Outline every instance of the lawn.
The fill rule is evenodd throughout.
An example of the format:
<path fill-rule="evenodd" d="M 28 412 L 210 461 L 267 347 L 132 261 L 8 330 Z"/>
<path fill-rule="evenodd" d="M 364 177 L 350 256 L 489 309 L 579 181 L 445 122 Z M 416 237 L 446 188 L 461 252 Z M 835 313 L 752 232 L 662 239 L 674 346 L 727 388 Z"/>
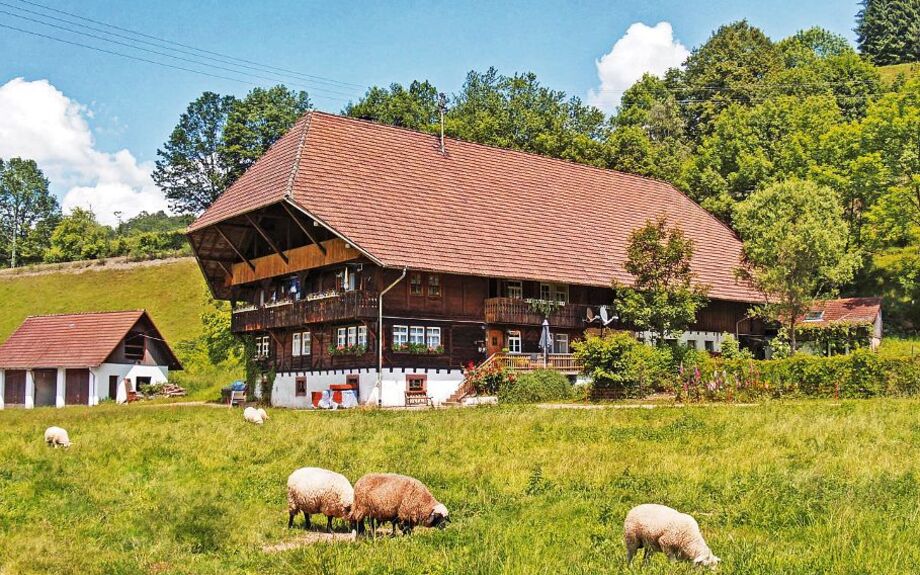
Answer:
<path fill-rule="evenodd" d="M 652 500 L 695 514 L 714 552 L 723 558 L 722 573 L 906 573 L 920 565 L 918 476 L 920 437 L 920 400 L 869 400 L 848 402 L 780 402 L 751 407 L 715 406 L 681 408 L 580 410 L 490 407 L 443 411 L 318 413 L 272 409 L 272 419 L 262 428 L 244 424 L 239 411 L 204 407 L 102 407 L 0 412 L 0 574 L 26 573 L 401 573 L 625 573 L 621 522 L 630 506 Z M 261 546 L 295 539 L 299 533 L 286 530 L 284 483 L 289 471 L 309 464 L 340 470 L 354 481 L 367 471 L 405 472 L 423 479 L 450 509 L 454 520 L 445 531 L 419 529 L 412 537 L 316 545 L 273 554 L 264 553 Z M 41 433 L 50 423 L 67 427 L 75 444 L 69 451 L 43 446 Z M 669 565 L 659 554 L 645 573 L 692 573 L 691 567 Z"/>

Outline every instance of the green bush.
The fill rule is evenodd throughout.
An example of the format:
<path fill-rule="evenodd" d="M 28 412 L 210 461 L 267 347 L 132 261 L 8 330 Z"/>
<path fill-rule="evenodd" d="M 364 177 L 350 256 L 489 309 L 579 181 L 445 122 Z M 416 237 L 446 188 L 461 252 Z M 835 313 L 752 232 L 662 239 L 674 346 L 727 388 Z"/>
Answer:
<path fill-rule="evenodd" d="M 500 402 L 511 403 L 535 403 L 573 399 L 573 386 L 565 376 L 557 372 L 549 370 L 537 370 L 530 373 L 524 374 L 513 380 L 508 380 L 498 388 L 498 397 Z"/>
<path fill-rule="evenodd" d="M 668 388 L 674 373 L 672 368 L 673 360 L 671 349 L 648 346 L 635 339 L 631 334 L 624 332 L 611 332 L 602 337 L 588 336 L 585 340 L 573 342 L 574 355 L 584 366 L 584 373 L 591 377 L 595 393 L 608 397 L 618 396 L 625 397 L 640 396 L 659 388 Z"/>

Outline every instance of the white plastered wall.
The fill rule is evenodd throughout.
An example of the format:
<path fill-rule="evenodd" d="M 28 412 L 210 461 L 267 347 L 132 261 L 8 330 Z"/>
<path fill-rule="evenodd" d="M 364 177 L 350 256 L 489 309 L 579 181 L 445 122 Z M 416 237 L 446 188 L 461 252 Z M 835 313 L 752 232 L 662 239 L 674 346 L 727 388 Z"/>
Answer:
<path fill-rule="evenodd" d="M 271 404 L 278 407 L 301 408 L 311 408 L 311 392 L 328 390 L 331 384 L 345 384 L 347 375 L 358 375 L 359 403 L 364 404 L 370 399 L 376 400 L 375 388 L 377 380 L 377 373 L 375 369 L 360 369 L 356 370 L 336 370 L 288 373 L 278 373 L 273 384 Z M 393 369 L 387 368 L 383 370 L 382 385 L 382 405 L 388 407 L 405 405 L 406 376 L 415 374 L 427 376 L 427 393 L 436 405 L 444 402 L 455 392 L 463 380 L 463 372 L 458 369 Z M 306 395 L 296 396 L 296 381 L 297 377 L 304 377 L 306 381 Z M 260 392 L 257 385 L 256 396 Z"/>

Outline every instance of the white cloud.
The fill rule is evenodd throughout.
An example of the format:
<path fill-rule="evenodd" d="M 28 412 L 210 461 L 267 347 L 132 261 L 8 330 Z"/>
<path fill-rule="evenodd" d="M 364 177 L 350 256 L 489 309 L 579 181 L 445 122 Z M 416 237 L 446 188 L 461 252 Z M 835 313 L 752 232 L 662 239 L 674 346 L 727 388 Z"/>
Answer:
<path fill-rule="evenodd" d="M 93 115 L 88 108 L 66 96 L 46 80 L 28 81 L 16 77 L 0 87 L 0 158 L 21 157 L 35 160 L 50 181 L 52 189 L 62 195 L 62 207 L 66 213 L 76 207 L 91 207 L 101 222 L 111 224 L 116 222 L 115 211 L 121 212 L 123 218 L 131 217 L 143 210 L 154 211 L 167 208 L 166 200 L 151 178 L 153 163 L 141 163 L 126 149 L 113 153 L 97 150 L 88 121 Z"/>
<path fill-rule="evenodd" d="M 661 77 L 668 68 L 680 66 L 690 54 L 689 50 L 674 38 L 671 24 L 667 22 L 660 22 L 652 28 L 638 21 L 630 26 L 623 37 L 617 40 L 610 51 L 595 62 L 600 82 L 598 89 L 589 89 L 587 102 L 609 113 L 614 112 L 619 103 L 623 92 L 647 72 Z"/>

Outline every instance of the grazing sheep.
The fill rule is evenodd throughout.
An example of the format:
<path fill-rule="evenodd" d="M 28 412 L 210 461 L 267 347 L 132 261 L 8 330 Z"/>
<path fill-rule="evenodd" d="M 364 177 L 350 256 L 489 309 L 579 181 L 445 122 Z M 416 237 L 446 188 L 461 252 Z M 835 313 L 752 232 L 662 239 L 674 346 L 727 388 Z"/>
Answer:
<path fill-rule="evenodd" d="M 243 412 L 243 418 L 247 421 L 261 426 L 268 417 L 264 409 L 257 409 L 253 407 L 246 407 Z"/>
<path fill-rule="evenodd" d="M 44 436 L 45 442 L 52 445 L 56 448 L 60 446 L 67 448 L 71 446 L 71 442 L 68 435 L 67 431 L 62 428 L 53 426 L 48 428 L 45 432 Z"/>
<path fill-rule="evenodd" d="M 698 524 L 692 516 L 677 511 L 669 507 L 655 504 L 645 504 L 634 507 L 627 514 L 624 525 L 624 535 L 627 552 L 628 566 L 639 548 L 644 548 L 643 564 L 647 563 L 653 552 L 663 552 L 671 561 L 678 560 L 690 561 L 699 566 L 715 566 L 720 560 L 711 551 L 701 535 Z"/>
<path fill-rule="evenodd" d="M 332 521 L 334 517 L 345 519 L 349 519 L 354 501 L 354 490 L 347 478 L 340 474 L 320 468 L 305 467 L 296 470 L 289 476 L 287 484 L 289 519 L 288 529 L 293 527 L 294 517 L 301 511 L 305 518 L 304 529 L 311 528 L 310 514 L 324 514 L 327 518 L 327 531 L 332 533 Z"/>
<path fill-rule="evenodd" d="M 449 521 L 447 508 L 436 500 L 425 485 L 415 478 L 394 474 L 367 474 L 355 483 L 355 502 L 351 518 L 362 530 L 365 517 L 371 521 L 371 534 L 376 537 L 376 527 L 378 523 L 389 521 L 393 522 L 393 534 L 396 534 L 397 522 L 404 533 L 410 534 L 416 525 L 444 528 Z"/>

